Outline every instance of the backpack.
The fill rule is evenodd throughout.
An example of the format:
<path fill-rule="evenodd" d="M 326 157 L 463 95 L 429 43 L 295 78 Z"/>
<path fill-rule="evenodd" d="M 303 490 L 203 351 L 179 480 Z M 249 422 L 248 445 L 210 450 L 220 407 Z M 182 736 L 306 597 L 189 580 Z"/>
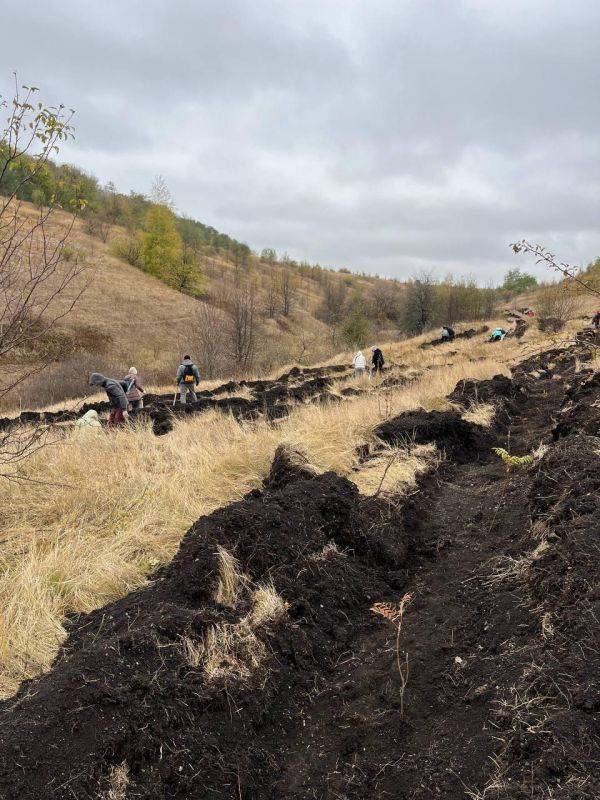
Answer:
<path fill-rule="evenodd" d="M 193 365 L 185 365 L 183 375 L 183 382 L 187 384 L 195 382 L 196 378 L 194 371 Z"/>

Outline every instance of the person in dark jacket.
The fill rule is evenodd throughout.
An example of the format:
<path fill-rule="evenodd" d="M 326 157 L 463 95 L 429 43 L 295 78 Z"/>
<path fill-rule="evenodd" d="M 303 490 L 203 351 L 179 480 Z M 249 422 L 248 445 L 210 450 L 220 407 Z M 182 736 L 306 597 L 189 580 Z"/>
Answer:
<path fill-rule="evenodd" d="M 382 372 L 385 361 L 384 360 L 383 354 L 380 348 L 375 346 L 371 348 L 372 353 L 371 370 L 371 374 L 379 372 L 380 373 Z"/>
<path fill-rule="evenodd" d="M 177 371 L 176 380 L 179 390 L 181 404 L 186 404 L 187 396 L 189 394 L 193 403 L 197 400 L 195 389 L 200 380 L 200 374 L 198 368 L 189 355 L 185 355 L 183 360 Z"/>
<path fill-rule="evenodd" d="M 109 421 L 109 426 L 117 426 L 123 424 L 128 417 L 128 402 L 125 389 L 122 382 L 106 377 L 99 373 L 91 373 L 88 385 L 102 387 L 106 392 L 110 406 Z"/>
<path fill-rule="evenodd" d="M 442 328 L 442 332 L 441 337 L 442 341 L 452 341 L 455 337 L 455 331 L 451 327 L 446 325 Z"/>

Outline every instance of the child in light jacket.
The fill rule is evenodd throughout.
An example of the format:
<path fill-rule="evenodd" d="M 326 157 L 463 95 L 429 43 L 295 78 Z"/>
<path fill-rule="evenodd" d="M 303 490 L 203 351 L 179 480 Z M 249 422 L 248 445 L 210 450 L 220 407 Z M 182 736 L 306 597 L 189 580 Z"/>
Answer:
<path fill-rule="evenodd" d="M 138 410 L 143 408 L 144 404 L 143 400 L 144 390 L 139 381 L 137 368 L 131 366 L 124 380 L 124 382 L 127 386 L 126 396 L 129 403 L 129 410 Z"/>

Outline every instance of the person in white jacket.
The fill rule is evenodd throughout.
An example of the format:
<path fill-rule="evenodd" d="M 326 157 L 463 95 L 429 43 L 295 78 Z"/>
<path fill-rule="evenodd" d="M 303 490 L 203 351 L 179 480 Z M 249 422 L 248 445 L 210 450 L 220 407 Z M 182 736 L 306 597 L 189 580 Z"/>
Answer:
<path fill-rule="evenodd" d="M 358 351 L 355 355 L 353 359 L 354 375 L 355 378 L 364 376 L 366 368 L 366 361 L 365 357 L 362 352 L 363 351 Z"/>

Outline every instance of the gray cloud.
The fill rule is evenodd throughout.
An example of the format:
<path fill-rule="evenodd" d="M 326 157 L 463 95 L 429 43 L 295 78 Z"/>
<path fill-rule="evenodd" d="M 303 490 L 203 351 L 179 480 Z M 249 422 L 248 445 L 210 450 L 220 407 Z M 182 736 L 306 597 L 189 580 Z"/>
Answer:
<path fill-rule="evenodd" d="M 402 277 L 421 267 L 497 279 L 508 266 L 533 266 L 510 255 L 507 244 L 523 235 L 549 244 L 570 260 L 582 263 L 600 254 L 598 219 L 600 200 L 600 62 L 596 54 L 600 30 L 600 6 L 592 0 L 384 0 L 306 0 L 296 4 L 273 0 L 134 0 L 97 4 L 60 0 L 36 1 L 23 8 L 2 8 L 2 26 L 12 34 L 3 41 L 0 91 L 6 87 L 11 69 L 43 88 L 44 97 L 77 107 L 77 139 L 62 155 L 125 190 L 147 191 L 158 172 L 166 176 L 179 209 L 259 248 L 272 245 L 299 258 Z"/>

